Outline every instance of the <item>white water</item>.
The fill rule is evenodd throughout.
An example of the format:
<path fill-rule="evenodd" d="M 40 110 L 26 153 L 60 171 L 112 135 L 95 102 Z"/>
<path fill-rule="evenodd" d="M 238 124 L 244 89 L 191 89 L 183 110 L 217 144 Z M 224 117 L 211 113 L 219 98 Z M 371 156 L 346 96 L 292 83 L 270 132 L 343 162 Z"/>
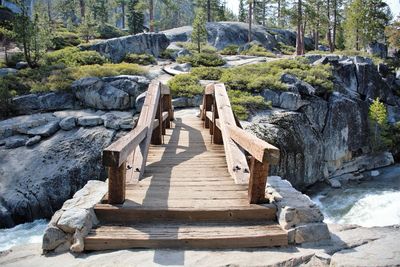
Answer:
<path fill-rule="evenodd" d="M 325 222 L 329 223 L 350 224 L 355 224 L 366 227 L 381 226 L 387 226 L 396 224 L 400 224 L 400 165 L 396 165 L 380 170 L 382 174 L 370 180 L 357 184 L 356 183 L 344 185 L 342 189 L 335 189 L 327 188 L 320 190 L 316 195 L 312 196 L 312 200 L 319 206 L 325 218 Z"/>
<path fill-rule="evenodd" d="M 32 243 L 41 243 L 44 232 L 47 225 L 47 221 L 43 219 L 41 220 L 37 220 L 33 222 L 18 225 L 12 228 L 6 229 L 0 229 L 0 251 L 7 250 L 14 246 Z"/>

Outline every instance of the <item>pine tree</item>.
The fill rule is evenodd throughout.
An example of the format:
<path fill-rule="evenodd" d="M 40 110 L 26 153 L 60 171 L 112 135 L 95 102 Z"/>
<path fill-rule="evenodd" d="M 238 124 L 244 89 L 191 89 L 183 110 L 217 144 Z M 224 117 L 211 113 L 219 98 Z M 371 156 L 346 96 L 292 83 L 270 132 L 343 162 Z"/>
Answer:
<path fill-rule="evenodd" d="M 206 19 L 205 14 L 202 8 L 197 8 L 195 18 L 193 24 L 193 29 L 191 37 L 193 43 L 197 44 L 197 49 L 200 54 L 201 50 L 201 43 L 207 41 L 207 40 Z"/>
<path fill-rule="evenodd" d="M 400 50 L 400 16 L 399 16 L 396 21 L 395 21 L 390 25 L 386 27 L 385 32 L 386 35 L 388 39 L 389 44 L 394 48 L 398 50 Z"/>
<path fill-rule="evenodd" d="M 380 102 L 379 98 L 375 98 L 369 108 L 369 115 L 371 132 L 373 140 L 372 141 L 372 145 L 373 151 L 377 151 L 385 148 L 385 143 L 386 141 L 384 137 L 388 126 L 388 117 L 386 108 L 384 103 Z"/>
<path fill-rule="evenodd" d="M 239 5 L 239 11 L 238 18 L 240 22 L 246 22 L 247 14 L 246 8 L 245 5 L 245 0 L 240 0 Z"/>
<path fill-rule="evenodd" d="M 137 0 L 130 0 L 127 6 L 128 12 L 127 19 L 127 23 L 129 28 L 129 32 L 132 34 L 136 34 L 142 32 L 143 32 L 144 15 L 142 9 L 141 3 Z"/>

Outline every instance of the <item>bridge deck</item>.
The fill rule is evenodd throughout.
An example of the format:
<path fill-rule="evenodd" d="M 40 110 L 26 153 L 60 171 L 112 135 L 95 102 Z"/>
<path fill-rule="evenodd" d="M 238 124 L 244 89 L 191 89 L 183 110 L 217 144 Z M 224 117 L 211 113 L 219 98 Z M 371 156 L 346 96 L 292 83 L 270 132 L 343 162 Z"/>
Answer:
<path fill-rule="evenodd" d="M 125 202 L 120 205 L 99 204 L 94 210 L 101 223 L 100 227 L 93 230 L 85 240 L 85 249 L 90 250 L 141 247 L 245 247 L 287 245 L 287 234 L 276 223 L 276 208 L 270 204 L 249 204 L 248 200 L 247 185 L 236 185 L 228 171 L 223 145 L 211 144 L 209 129 L 204 129 L 202 120 L 194 116 L 190 117 L 176 118 L 171 128 L 166 130 L 163 145 L 150 146 L 144 177 L 137 183 L 127 183 Z M 226 242 L 228 240 L 235 241 L 234 243 Z"/>

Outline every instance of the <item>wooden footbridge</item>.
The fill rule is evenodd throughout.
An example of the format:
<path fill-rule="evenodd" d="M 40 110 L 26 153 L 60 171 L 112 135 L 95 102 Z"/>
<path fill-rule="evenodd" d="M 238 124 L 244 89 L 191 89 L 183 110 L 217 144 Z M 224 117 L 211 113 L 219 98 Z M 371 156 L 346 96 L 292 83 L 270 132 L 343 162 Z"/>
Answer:
<path fill-rule="evenodd" d="M 266 180 L 269 164 L 276 164 L 280 158 L 278 149 L 243 130 L 233 114 L 224 84 L 211 84 L 206 87 L 200 111 L 200 117 L 190 117 L 174 118 L 169 89 L 154 81 L 149 87 L 147 94 L 136 128 L 103 151 L 103 163 L 108 169 L 109 189 L 101 204 L 96 205 L 95 212 L 100 223 L 84 240 L 86 250 L 122 249 L 129 248 L 240 248 L 288 245 L 287 233 L 276 223 L 276 208 L 265 199 Z"/>

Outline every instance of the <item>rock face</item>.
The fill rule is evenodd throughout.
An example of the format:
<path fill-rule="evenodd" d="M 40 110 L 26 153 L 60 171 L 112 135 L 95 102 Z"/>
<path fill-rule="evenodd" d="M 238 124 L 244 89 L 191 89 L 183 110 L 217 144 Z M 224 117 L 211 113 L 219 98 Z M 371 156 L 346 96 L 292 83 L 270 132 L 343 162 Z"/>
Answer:
<path fill-rule="evenodd" d="M 125 55 L 129 53 L 143 54 L 144 53 L 150 54 L 157 57 L 167 48 L 169 44 L 169 40 L 164 34 L 160 33 L 142 33 L 140 34 L 127 36 L 105 40 L 89 46 L 79 46 L 83 50 L 93 50 L 98 52 L 104 56 L 110 59 L 113 63 L 121 62 Z"/>
<path fill-rule="evenodd" d="M 41 94 L 32 94 L 20 96 L 16 97 L 12 99 L 12 106 L 14 111 L 18 114 L 30 114 L 40 112 L 46 112 L 51 111 L 68 109 L 72 109 L 77 106 L 74 95 L 70 93 L 62 92 L 51 92 L 53 93 Z"/>
<path fill-rule="evenodd" d="M 242 46 L 248 42 L 248 26 L 246 23 L 236 22 L 209 22 L 206 26 L 208 37 L 208 42 L 215 47 L 220 50 L 229 45 L 235 45 Z M 295 33 L 287 30 L 270 30 L 260 25 L 254 25 L 252 31 L 252 40 L 258 41 L 266 48 L 270 50 L 276 49 L 278 42 L 293 46 L 295 45 L 296 36 Z M 188 26 L 167 30 L 163 32 L 171 42 L 187 42 L 191 37 L 192 27 Z M 305 43 L 307 48 L 312 48 L 312 40 L 308 38 L 305 38 Z"/>
<path fill-rule="evenodd" d="M 101 163 L 101 151 L 110 144 L 116 131 L 100 127 L 91 128 L 75 128 L 69 131 L 59 131 L 50 138 L 42 141 L 28 150 L 24 147 L 13 148 L 12 153 L 7 149 L 0 147 L 0 227 L 10 227 L 16 224 L 41 218 L 50 218 L 56 210 L 60 208 L 65 200 L 69 199 L 73 194 L 85 185 L 89 179 L 104 179 L 104 169 Z M 20 139 L 21 145 L 26 145 L 27 136 Z"/>
<path fill-rule="evenodd" d="M 267 88 L 260 94 L 276 108 L 265 114 L 253 117 L 252 122 L 249 129 L 265 140 L 281 148 L 281 157 L 279 166 L 272 168 L 272 172 L 279 175 L 288 180 L 297 188 L 303 188 L 321 180 L 332 178 L 331 185 L 338 186 L 349 179 L 340 176 L 347 173 L 354 173 L 358 180 L 357 172 L 389 165 L 393 163 L 393 155 L 381 154 L 372 154 L 366 157 L 371 151 L 368 114 L 370 102 L 378 97 L 387 105 L 392 123 L 396 121 L 399 102 L 399 98 L 393 94 L 393 88 L 382 75 L 391 75 L 373 64 L 371 60 L 359 57 L 352 58 L 335 55 L 322 56 L 318 55 L 307 55 L 311 64 L 331 64 L 333 68 L 334 80 L 334 92 L 327 96 L 321 95 L 309 84 L 302 81 L 291 75 L 285 74 L 281 77 L 282 82 L 288 83 L 289 90 L 284 92 L 271 90 Z"/>

